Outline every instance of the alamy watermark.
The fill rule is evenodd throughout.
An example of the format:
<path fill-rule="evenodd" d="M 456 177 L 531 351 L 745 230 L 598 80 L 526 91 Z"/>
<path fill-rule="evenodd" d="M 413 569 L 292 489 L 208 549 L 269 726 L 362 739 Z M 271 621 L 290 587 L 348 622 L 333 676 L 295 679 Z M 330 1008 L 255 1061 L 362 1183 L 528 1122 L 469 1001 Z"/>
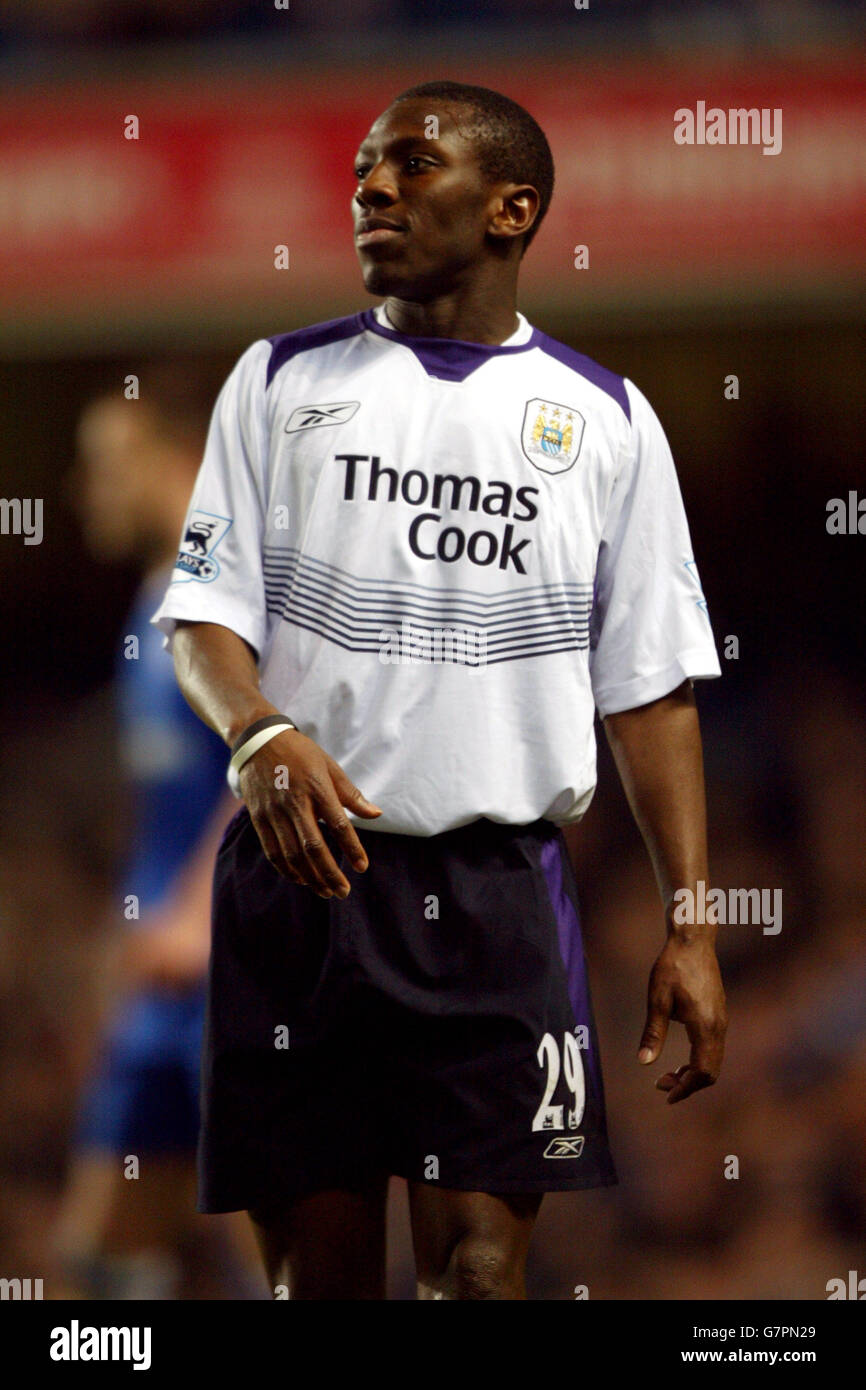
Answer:
<path fill-rule="evenodd" d="M 0 534 L 11 534 L 23 536 L 25 545 L 39 545 L 43 538 L 43 499 L 19 498 L 0 498 Z"/>
<path fill-rule="evenodd" d="M 460 664 L 476 666 L 485 665 L 487 660 L 487 634 L 484 628 L 460 626 L 446 627 L 434 626 L 429 628 L 413 626 L 411 620 L 403 619 L 399 628 L 381 628 L 379 636 L 379 659 L 382 664 L 406 665 L 413 664 Z"/>
<path fill-rule="evenodd" d="M 838 534 L 861 535 L 866 534 L 866 497 L 860 498 L 856 490 L 849 490 L 847 498 L 831 498 L 826 504 L 826 529 L 829 534 Z"/>
<path fill-rule="evenodd" d="M 78 1319 L 73 1319 L 69 1326 L 59 1325 L 52 1329 L 49 1356 L 54 1361 L 118 1361 L 131 1362 L 133 1370 L 148 1370 L 151 1364 L 152 1329 L 148 1326 L 82 1326 Z"/>
<path fill-rule="evenodd" d="M 848 1300 L 857 1301 L 866 1301 L 866 1278 L 860 1277 L 858 1271 L 849 1269 L 847 1278 L 837 1277 L 828 1280 L 825 1287 L 828 1301 Z"/>
<path fill-rule="evenodd" d="M 761 144 L 763 155 L 777 156 L 782 151 L 782 108 L 728 108 L 708 107 L 706 101 L 698 100 L 694 111 L 689 108 L 678 108 L 674 114 L 674 141 L 680 145 L 730 145 Z"/>
<path fill-rule="evenodd" d="M 0 1281 L 0 1301 L 38 1301 L 43 1299 L 43 1278 L 10 1278 L 2 1277 Z"/>
<path fill-rule="evenodd" d="M 689 925 L 711 923 L 722 925 L 762 925 L 764 935 L 777 935 L 782 929 L 782 889 L 735 888 L 724 890 L 719 888 L 708 890 L 705 881 L 698 880 L 696 893 L 687 887 L 676 890 L 673 896 L 675 906 L 672 916 L 675 925 Z"/>

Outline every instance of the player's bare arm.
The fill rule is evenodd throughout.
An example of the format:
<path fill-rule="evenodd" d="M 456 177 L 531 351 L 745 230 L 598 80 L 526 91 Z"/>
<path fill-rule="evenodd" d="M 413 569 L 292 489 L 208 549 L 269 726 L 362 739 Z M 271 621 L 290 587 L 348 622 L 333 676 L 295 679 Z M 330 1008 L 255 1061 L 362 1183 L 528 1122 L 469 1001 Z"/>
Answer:
<path fill-rule="evenodd" d="M 721 1067 L 727 1022 L 723 987 L 715 950 L 716 928 L 714 921 L 681 926 L 673 921 L 674 892 L 685 887 L 695 893 L 698 880 L 708 881 L 705 797 L 700 729 L 691 683 L 687 681 L 671 694 L 646 706 L 608 715 L 605 721 L 606 732 L 628 800 L 651 857 L 665 911 L 667 940 L 653 967 L 649 981 L 647 1018 L 640 1044 L 639 1061 L 648 1065 L 660 1056 L 671 1019 L 685 1026 L 691 1049 L 688 1063 L 664 1074 L 656 1083 L 673 1104 L 716 1081 Z"/>
<path fill-rule="evenodd" d="M 357 872 L 367 869 L 368 859 L 344 808 L 364 818 L 375 818 L 382 812 L 355 787 L 334 759 L 296 728 L 280 732 L 245 763 L 240 772 L 240 789 L 267 859 L 283 876 L 313 889 L 320 897 L 348 897 L 350 884 L 336 863 L 320 830 L 320 818 L 330 827 Z M 179 622 L 173 647 L 176 674 L 181 690 L 194 711 L 230 745 L 252 723 L 264 716 L 281 713 L 261 694 L 254 652 L 240 636 L 219 624 Z M 286 767 L 288 778 L 277 779 L 275 768 Z"/>

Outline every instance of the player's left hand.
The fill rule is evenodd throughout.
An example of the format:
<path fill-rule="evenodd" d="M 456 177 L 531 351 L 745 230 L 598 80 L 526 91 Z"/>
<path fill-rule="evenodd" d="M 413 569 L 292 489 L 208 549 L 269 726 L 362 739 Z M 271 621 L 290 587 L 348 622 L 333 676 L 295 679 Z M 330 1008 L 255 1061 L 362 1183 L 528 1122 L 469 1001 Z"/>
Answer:
<path fill-rule="evenodd" d="M 662 1050 L 671 1020 L 684 1024 L 691 1047 L 689 1062 L 661 1076 L 656 1083 L 656 1088 L 668 1093 L 668 1104 L 677 1103 L 694 1092 L 714 1084 L 720 1073 L 727 1027 L 725 997 L 713 941 L 708 935 L 684 940 L 671 933 L 654 965 L 649 979 L 647 1016 L 637 1059 L 646 1066 L 657 1059 Z"/>

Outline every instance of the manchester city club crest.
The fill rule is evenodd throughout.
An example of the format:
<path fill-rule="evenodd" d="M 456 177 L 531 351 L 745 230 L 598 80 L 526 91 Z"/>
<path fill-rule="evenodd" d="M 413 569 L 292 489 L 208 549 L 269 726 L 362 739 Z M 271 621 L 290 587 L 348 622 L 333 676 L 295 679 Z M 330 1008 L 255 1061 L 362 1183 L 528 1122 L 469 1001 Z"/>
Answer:
<path fill-rule="evenodd" d="M 566 471 L 572 467 L 579 455 L 585 424 L 584 418 L 576 409 L 534 397 L 526 403 L 521 439 L 523 451 L 531 463 L 542 471 L 554 474 Z"/>

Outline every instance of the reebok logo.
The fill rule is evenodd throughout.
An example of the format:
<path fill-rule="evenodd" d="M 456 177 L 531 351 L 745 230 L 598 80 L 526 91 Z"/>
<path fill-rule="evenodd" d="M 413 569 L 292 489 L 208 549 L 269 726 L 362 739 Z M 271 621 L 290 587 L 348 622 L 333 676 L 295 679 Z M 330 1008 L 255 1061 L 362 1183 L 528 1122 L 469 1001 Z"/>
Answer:
<path fill-rule="evenodd" d="M 309 405 L 298 408 L 291 413 L 284 432 L 294 432 L 326 425 L 336 425 L 344 423 L 353 417 L 359 408 L 361 402 L 349 402 L 320 405 Z"/>
<path fill-rule="evenodd" d="M 557 1137 L 551 1140 L 544 1152 L 543 1157 L 553 1159 L 575 1159 L 580 1157 L 584 1146 L 584 1136 L 581 1135 L 573 1138 Z"/>

